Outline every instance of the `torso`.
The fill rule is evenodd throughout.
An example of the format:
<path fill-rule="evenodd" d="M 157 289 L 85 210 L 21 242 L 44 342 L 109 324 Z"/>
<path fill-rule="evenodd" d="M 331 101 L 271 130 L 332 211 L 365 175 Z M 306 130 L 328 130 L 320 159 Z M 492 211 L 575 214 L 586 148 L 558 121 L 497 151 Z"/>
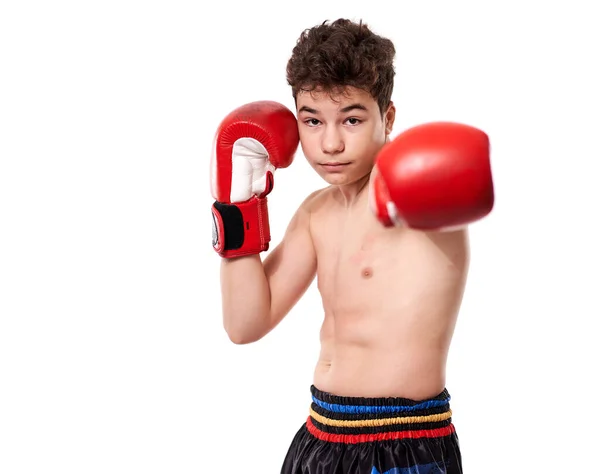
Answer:
<path fill-rule="evenodd" d="M 421 399 L 439 394 L 445 386 L 446 360 L 465 286 L 469 258 L 467 230 L 442 233 L 429 233 L 400 228 L 385 228 L 376 219 L 369 208 L 367 192 L 350 208 L 344 206 L 334 188 L 327 188 L 318 194 L 312 207 L 310 227 L 318 263 L 317 278 L 324 309 L 324 319 L 321 331 L 321 351 L 314 377 L 314 385 L 321 390 L 343 396 L 381 397 L 392 396 Z"/>

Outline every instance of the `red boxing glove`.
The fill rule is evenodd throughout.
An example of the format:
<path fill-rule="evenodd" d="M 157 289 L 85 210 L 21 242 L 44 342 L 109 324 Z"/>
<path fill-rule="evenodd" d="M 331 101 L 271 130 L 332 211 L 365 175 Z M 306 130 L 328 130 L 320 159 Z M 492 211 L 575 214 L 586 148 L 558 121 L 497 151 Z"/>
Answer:
<path fill-rule="evenodd" d="M 417 230 L 450 230 L 462 227 L 484 217 L 491 212 L 494 204 L 494 191 L 491 171 L 489 138 L 482 130 L 463 124 L 448 122 L 435 122 L 420 125 L 407 130 L 385 145 L 377 155 L 369 189 L 370 204 L 374 213 L 384 226 L 404 225 Z"/>
<path fill-rule="evenodd" d="M 211 191 L 215 201 L 212 207 L 213 223 L 213 247 L 218 254 L 228 258 L 260 253 L 268 249 L 271 240 L 266 197 L 274 187 L 273 173 L 276 168 L 285 168 L 291 164 L 299 143 L 299 137 L 296 119 L 293 113 L 283 105 L 273 101 L 258 101 L 241 106 L 230 113 L 221 123 L 215 135 L 214 149 L 211 161 Z"/>

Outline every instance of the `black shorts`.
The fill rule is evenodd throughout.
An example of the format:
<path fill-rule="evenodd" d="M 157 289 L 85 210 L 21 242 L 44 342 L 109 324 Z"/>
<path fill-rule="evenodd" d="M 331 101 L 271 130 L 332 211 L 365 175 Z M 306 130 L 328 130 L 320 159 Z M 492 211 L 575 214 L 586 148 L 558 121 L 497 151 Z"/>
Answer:
<path fill-rule="evenodd" d="M 446 388 L 437 396 L 424 400 L 416 400 L 401 398 L 377 398 L 343 397 L 323 392 L 312 386 L 311 391 L 313 401 L 310 408 L 310 415 L 294 437 L 283 464 L 280 474 L 462 474 L 462 461 L 457 434 L 451 420 L 450 397 Z"/>

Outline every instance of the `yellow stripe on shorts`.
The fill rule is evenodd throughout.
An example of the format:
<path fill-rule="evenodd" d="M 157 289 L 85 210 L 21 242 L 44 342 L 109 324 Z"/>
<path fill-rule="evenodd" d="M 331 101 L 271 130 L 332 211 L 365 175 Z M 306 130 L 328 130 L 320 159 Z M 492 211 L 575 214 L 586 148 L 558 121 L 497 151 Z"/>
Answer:
<path fill-rule="evenodd" d="M 401 424 L 423 423 L 430 422 L 437 422 L 446 420 L 450 418 L 452 414 L 452 410 L 439 414 L 420 416 L 396 417 L 392 418 L 368 419 L 362 420 L 340 420 L 327 418 L 317 413 L 310 407 L 310 416 L 317 421 L 325 425 L 339 427 L 371 427 Z"/>

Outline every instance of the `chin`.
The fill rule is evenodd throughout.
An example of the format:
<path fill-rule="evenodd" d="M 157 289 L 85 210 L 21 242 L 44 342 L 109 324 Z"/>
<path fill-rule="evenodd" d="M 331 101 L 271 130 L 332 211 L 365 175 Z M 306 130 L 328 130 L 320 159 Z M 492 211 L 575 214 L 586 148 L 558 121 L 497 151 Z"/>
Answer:
<path fill-rule="evenodd" d="M 359 180 L 360 178 L 353 176 L 349 176 L 348 174 L 340 173 L 333 173 L 329 174 L 321 175 L 321 176 L 328 184 L 333 185 L 346 185 L 351 184 Z"/>
<path fill-rule="evenodd" d="M 340 184 L 345 183 L 349 180 L 348 179 L 347 175 L 340 173 L 319 173 L 319 174 L 323 180 L 327 182 L 329 184 Z"/>

